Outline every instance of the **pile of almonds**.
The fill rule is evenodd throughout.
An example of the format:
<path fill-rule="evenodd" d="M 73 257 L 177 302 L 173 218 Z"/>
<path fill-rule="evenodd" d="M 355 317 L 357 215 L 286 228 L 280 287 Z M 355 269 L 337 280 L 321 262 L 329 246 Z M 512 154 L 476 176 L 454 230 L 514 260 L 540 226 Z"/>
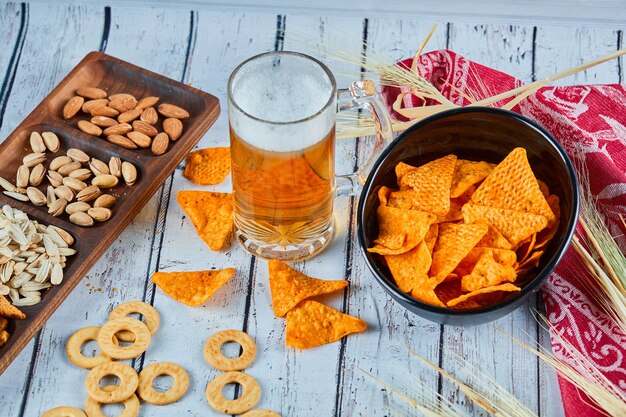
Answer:
<path fill-rule="evenodd" d="M 109 142 L 127 149 L 150 148 L 154 155 L 163 155 L 169 147 L 169 141 L 175 141 L 182 135 L 183 129 L 182 119 L 187 119 L 191 115 L 184 109 L 172 104 L 163 103 L 158 106 L 158 113 L 154 106 L 159 102 L 159 97 L 151 96 L 137 100 L 132 94 L 120 93 L 110 95 L 104 90 L 94 87 L 82 87 L 76 90 L 76 95 L 68 100 L 63 109 L 63 116 L 66 120 L 74 117 L 81 111 L 91 116 L 91 120 L 78 120 L 77 127 L 82 131 L 88 134 L 99 137 L 104 135 Z M 156 126 L 159 119 L 159 114 L 166 118 L 162 122 L 163 132 L 159 132 Z"/>
<path fill-rule="evenodd" d="M 33 132 L 30 137 L 30 143 L 33 153 L 26 155 L 17 171 L 15 185 L 0 176 L 0 186 L 5 189 L 4 194 L 23 202 L 30 202 L 36 206 L 47 205 L 49 215 L 58 216 L 67 213 L 71 222 L 80 226 L 92 226 L 95 221 L 101 222 L 106 221 L 112 216 L 112 209 L 117 199 L 113 196 L 102 191 L 116 186 L 122 177 L 127 185 L 133 185 L 137 178 L 137 168 L 131 163 L 114 156 L 106 163 L 96 158 L 92 158 L 80 149 L 72 148 L 67 150 L 66 155 L 58 156 L 51 160 L 46 171 L 46 150 L 56 154 L 60 148 L 60 141 L 57 135 L 52 132 Z M 45 179 L 49 182 L 45 194 L 38 188 Z"/>
<path fill-rule="evenodd" d="M 14 306 L 26 306 L 36 304 L 41 300 L 41 291 L 61 283 L 63 279 L 63 270 L 66 265 L 67 257 L 74 255 L 76 251 L 70 247 L 74 243 L 74 239 L 67 231 L 52 225 L 46 226 L 28 218 L 27 214 L 4 204 L 0 213 L 0 295 L 9 297 Z"/>

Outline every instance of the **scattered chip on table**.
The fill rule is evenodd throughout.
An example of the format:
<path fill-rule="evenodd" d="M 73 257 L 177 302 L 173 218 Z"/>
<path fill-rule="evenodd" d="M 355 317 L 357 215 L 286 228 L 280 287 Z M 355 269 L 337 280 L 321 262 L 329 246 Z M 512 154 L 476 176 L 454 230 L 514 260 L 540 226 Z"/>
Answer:
<path fill-rule="evenodd" d="M 186 272 L 157 272 L 152 275 L 152 281 L 164 292 L 176 300 L 184 304 L 191 306 L 197 306 L 204 303 L 235 274 L 235 268 L 228 268 L 221 270 L 213 270 Z"/>
<path fill-rule="evenodd" d="M 215 148 L 201 149 L 190 153 L 187 159 L 187 164 L 182 174 L 191 181 L 198 184 L 209 185 L 218 184 L 224 181 L 231 171 L 230 147 L 217 147 Z"/>
<path fill-rule="evenodd" d="M 340 312 L 323 304 L 310 300 L 305 300 L 286 314 L 286 344 L 288 346 L 300 349 L 307 349 L 335 342 L 347 335 L 352 333 L 363 332 L 366 328 L 366 322 L 358 318 Z"/>
<path fill-rule="evenodd" d="M 26 315 L 20 310 L 16 307 L 11 304 L 5 297 L 0 295 L 0 317 L 2 317 L 21 320 L 26 318 Z"/>
<path fill-rule="evenodd" d="M 187 214 L 195 227 L 198 234 L 207 245 L 213 250 L 218 251 L 223 249 L 231 234 L 233 227 L 233 222 L 232 215 L 233 211 L 232 194 L 202 191 L 180 191 L 176 197 L 181 207 Z"/>
<path fill-rule="evenodd" d="M 283 317 L 291 310 L 302 301 L 312 297 L 337 291 L 344 288 L 348 285 L 348 281 L 344 280 L 324 280 L 310 277 L 292 268 L 283 262 L 275 260 L 268 261 L 269 275 L 269 282 L 271 293 L 274 312 L 277 317 Z"/>

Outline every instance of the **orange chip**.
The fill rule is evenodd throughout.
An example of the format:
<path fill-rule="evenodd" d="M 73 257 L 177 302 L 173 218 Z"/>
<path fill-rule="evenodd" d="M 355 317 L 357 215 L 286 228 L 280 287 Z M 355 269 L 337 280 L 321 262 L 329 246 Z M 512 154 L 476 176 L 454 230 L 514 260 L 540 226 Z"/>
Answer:
<path fill-rule="evenodd" d="M 414 206 L 414 200 L 418 194 L 412 189 L 408 190 L 394 191 L 389 194 L 389 198 L 388 205 L 390 207 L 399 208 L 409 210 L 417 210 L 416 206 Z"/>
<path fill-rule="evenodd" d="M 411 292 L 411 296 L 416 299 L 425 303 L 432 305 L 442 307 L 446 307 L 439 299 L 437 295 L 434 290 L 439 283 L 432 277 L 428 287 L 415 287 Z"/>
<path fill-rule="evenodd" d="M 477 205 L 525 212 L 543 216 L 550 222 L 554 219 L 554 215 L 540 189 L 536 178 L 529 164 L 525 148 L 515 148 L 492 172 L 483 182 L 472 196 L 472 201 Z"/>
<path fill-rule="evenodd" d="M 364 331 L 366 327 L 366 322 L 360 319 L 340 312 L 323 304 L 310 300 L 305 300 L 299 304 L 296 308 L 288 312 L 286 316 L 286 344 L 288 346 L 300 349 L 307 349 L 338 341 L 345 336 L 349 334 Z"/>
<path fill-rule="evenodd" d="M 430 275 L 440 282 L 447 276 L 454 271 L 456 267 L 467 255 L 487 232 L 488 227 L 483 224 L 464 224 L 444 223 L 439 225 L 439 230 L 437 242 L 434 248 L 432 266 L 431 265 Z"/>
<path fill-rule="evenodd" d="M 2 317 L 21 320 L 26 318 L 26 315 L 20 310 L 16 307 L 11 304 L 5 297 L 0 295 L 0 317 Z"/>
<path fill-rule="evenodd" d="M 402 162 L 401 162 L 396 165 L 395 170 L 397 181 L 399 186 L 402 190 L 402 178 L 405 174 L 409 172 L 418 169 L 415 167 Z M 406 185 L 404 189 L 406 189 L 411 188 L 407 186 Z"/>
<path fill-rule="evenodd" d="M 461 285 L 462 291 L 467 292 L 475 291 L 482 288 L 494 286 L 504 282 L 514 282 L 516 279 L 516 270 L 511 266 L 502 265 L 494 259 L 493 252 L 485 252 L 479 259 L 469 275 L 466 275 L 461 278 Z"/>
<path fill-rule="evenodd" d="M 232 198 L 231 194 L 223 193 L 199 191 L 180 191 L 176 197 L 182 209 L 188 214 L 190 219 L 195 227 L 198 234 L 211 249 L 217 251 L 223 248 L 232 230 L 233 224 L 232 216 L 233 210 Z"/>
<path fill-rule="evenodd" d="M 448 300 L 447 307 L 453 307 L 478 295 L 502 291 L 507 292 L 516 292 L 522 289 L 510 283 L 484 288 L 468 293 L 467 293 L 449 301 Z"/>
<path fill-rule="evenodd" d="M 184 170 L 183 175 L 194 183 L 206 185 L 217 184 L 223 182 L 231 171 L 230 147 L 217 147 L 198 150 L 190 153 L 187 160 L 187 164 Z"/>
<path fill-rule="evenodd" d="M 389 197 L 393 190 L 385 186 L 382 186 L 379 190 L 377 196 L 378 194 L 379 201 L 381 206 L 387 206 Z"/>
<path fill-rule="evenodd" d="M 464 219 L 466 223 L 489 223 L 494 227 L 515 247 L 534 233 L 539 232 L 547 226 L 547 221 L 544 216 L 521 211 L 517 211 L 476 205 L 468 203 L 462 209 Z"/>
<path fill-rule="evenodd" d="M 413 249 L 405 253 L 398 255 L 386 255 L 385 259 L 397 285 L 402 292 L 409 293 L 414 287 L 422 287 L 429 279 L 428 274 L 431 264 L 431 255 L 425 242 L 422 242 Z"/>
<path fill-rule="evenodd" d="M 212 270 L 189 272 L 157 272 L 152 275 L 152 281 L 163 291 L 171 297 L 180 302 L 189 306 L 197 306 L 204 303 L 236 273 L 234 267 L 221 270 Z"/>
<path fill-rule="evenodd" d="M 530 255 L 533 250 L 536 243 L 537 235 L 538 234 L 534 234 L 519 246 L 517 250 L 518 258 L 520 263 L 524 261 Z"/>
<path fill-rule="evenodd" d="M 289 266 L 283 262 L 275 260 L 268 261 L 269 275 L 269 283 L 271 291 L 272 301 L 274 312 L 277 317 L 282 317 L 299 303 L 303 300 L 318 295 L 325 294 L 340 290 L 348 285 L 348 281 L 344 280 L 323 280 L 310 277 L 299 272 Z"/>
<path fill-rule="evenodd" d="M 559 227 L 560 216 L 561 214 L 559 197 L 555 195 L 550 195 L 547 199 L 550 206 L 555 214 L 555 220 L 545 229 L 538 234 L 534 249 L 539 249 L 543 248 L 548 245 L 553 238 L 557 231 Z"/>
<path fill-rule="evenodd" d="M 432 255 L 434 248 L 435 244 L 437 240 L 439 228 L 439 224 L 435 223 L 430 226 L 430 227 L 423 240 L 426 244 L 429 251 Z"/>
<path fill-rule="evenodd" d="M 461 289 L 461 280 L 453 280 L 451 281 L 445 281 L 438 285 L 435 292 L 439 300 L 445 305 L 451 300 L 460 296 L 464 293 Z M 464 302 L 455 305 L 455 308 L 477 308 L 483 306 L 475 300 L 471 299 Z"/>
<path fill-rule="evenodd" d="M 533 253 L 524 260 L 519 264 L 519 269 L 533 268 L 538 266 L 540 259 L 544 252 L 544 250 L 535 250 Z"/>
<path fill-rule="evenodd" d="M 457 221 L 463 219 L 462 212 L 461 210 L 462 206 L 452 199 L 450 202 L 450 210 L 445 215 L 441 216 L 437 216 L 437 223 Z"/>
<path fill-rule="evenodd" d="M 485 247 L 503 249 L 511 249 L 512 247 L 511 243 L 494 227 L 490 224 L 488 224 L 488 231 L 486 235 L 478 242 L 477 247 Z"/>
<path fill-rule="evenodd" d="M 493 257 L 495 261 L 502 265 L 513 267 L 517 260 L 517 255 L 514 251 L 510 250 L 492 248 L 482 247 L 474 247 L 458 265 L 455 269 L 454 272 L 461 276 L 467 275 L 471 273 L 480 258 L 487 253 L 490 253 Z"/>
<path fill-rule="evenodd" d="M 454 170 L 450 192 L 450 197 L 455 198 L 459 197 L 466 192 L 469 188 L 483 180 L 493 171 L 495 164 L 490 163 L 483 161 L 471 161 L 460 159 L 458 159 Z"/>
<path fill-rule="evenodd" d="M 450 188 L 455 165 L 457 159 L 455 155 L 448 155 L 406 172 L 400 179 L 400 190 L 411 189 L 415 191 L 412 201 L 414 209 L 426 211 L 438 215 L 445 215 L 450 209 Z"/>
<path fill-rule="evenodd" d="M 462 206 L 470 201 L 473 194 L 476 190 L 477 189 L 476 185 L 472 185 L 462 194 L 456 198 L 452 198 L 451 201 L 453 201 L 460 205 L 462 208 Z"/>
<path fill-rule="evenodd" d="M 379 237 L 374 241 L 377 245 L 367 251 L 387 255 L 394 255 L 407 252 L 412 249 L 423 240 L 431 224 L 435 221 L 436 217 L 429 213 L 423 211 L 399 209 L 391 207 L 379 206 L 377 210 L 379 223 Z"/>

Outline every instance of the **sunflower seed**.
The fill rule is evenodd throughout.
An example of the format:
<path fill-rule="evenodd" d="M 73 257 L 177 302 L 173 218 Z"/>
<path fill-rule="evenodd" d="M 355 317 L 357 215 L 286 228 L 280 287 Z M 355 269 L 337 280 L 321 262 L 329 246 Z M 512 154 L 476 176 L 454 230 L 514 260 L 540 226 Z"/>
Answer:
<path fill-rule="evenodd" d="M 0 187 L 1 187 L 5 190 L 11 192 L 15 192 L 16 187 L 10 182 L 2 177 L 0 177 Z"/>

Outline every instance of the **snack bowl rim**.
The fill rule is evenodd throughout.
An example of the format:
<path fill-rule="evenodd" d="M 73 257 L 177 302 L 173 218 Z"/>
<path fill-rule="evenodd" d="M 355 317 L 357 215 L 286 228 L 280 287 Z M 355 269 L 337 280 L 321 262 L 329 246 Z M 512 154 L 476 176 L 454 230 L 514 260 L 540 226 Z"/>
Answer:
<path fill-rule="evenodd" d="M 562 145 L 544 128 L 532 120 L 512 111 L 489 107 L 473 106 L 446 110 L 426 118 L 416 123 L 403 132 L 390 143 L 378 158 L 368 176 L 360 196 L 357 210 L 358 240 L 361 252 L 369 268 L 376 280 L 391 297 L 412 313 L 441 324 L 465 325 L 476 325 L 495 320 L 511 312 L 518 307 L 533 293 L 538 291 L 552 273 L 567 251 L 575 232 L 579 211 L 579 196 L 577 176 L 571 161 Z M 561 214 L 569 216 L 566 227 L 555 235 L 560 241 L 552 256 L 542 269 L 531 272 L 531 278 L 525 283 L 520 291 L 500 302 L 482 307 L 470 309 L 456 309 L 448 307 L 440 307 L 422 302 L 399 290 L 389 276 L 370 260 L 367 250 L 365 229 L 366 219 L 364 218 L 365 204 L 369 195 L 378 186 L 373 182 L 383 163 L 399 144 L 415 132 L 431 122 L 464 113 L 497 114 L 535 130 L 561 157 L 570 180 L 571 190 L 564 192 L 571 192 L 572 200 L 572 211 Z"/>

